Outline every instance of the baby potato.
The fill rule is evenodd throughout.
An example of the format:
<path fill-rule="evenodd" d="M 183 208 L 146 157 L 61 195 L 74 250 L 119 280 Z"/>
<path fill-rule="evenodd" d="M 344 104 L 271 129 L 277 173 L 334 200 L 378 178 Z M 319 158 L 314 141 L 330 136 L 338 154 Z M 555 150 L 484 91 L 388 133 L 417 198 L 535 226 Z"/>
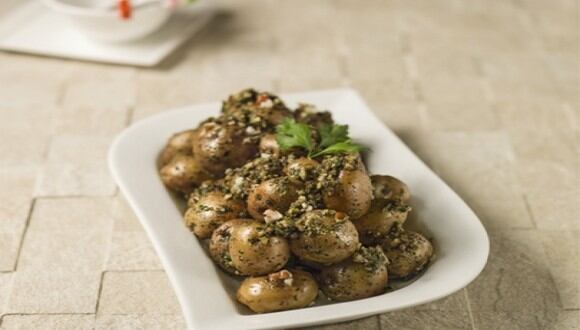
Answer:
<path fill-rule="evenodd" d="M 268 99 L 261 102 L 254 110 L 256 115 L 262 118 L 269 124 L 273 126 L 281 124 L 286 118 L 292 118 L 292 112 L 284 106 L 275 106 L 272 100 Z"/>
<path fill-rule="evenodd" d="M 290 182 L 288 178 L 282 177 L 268 180 L 263 182 L 254 188 L 249 194 L 247 203 L 249 212 L 252 217 L 257 220 L 264 221 L 264 212 L 267 210 L 277 211 L 281 213 L 285 213 L 293 202 L 298 198 L 297 187 Z"/>
<path fill-rule="evenodd" d="M 264 92 L 258 92 L 252 89 L 246 89 L 232 95 L 222 104 L 222 113 L 233 115 L 241 111 L 248 111 L 260 117 L 270 125 L 278 125 L 287 117 L 292 117 L 292 113 L 284 104 L 280 98 L 272 94 Z"/>
<path fill-rule="evenodd" d="M 189 193 L 198 185 L 207 180 L 212 178 L 211 174 L 205 171 L 197 159 L 192 156 L 181 154 L 176 154 L 169 162 L 160 169 L 160 173 L 161 179 L 166 186 L 173 190 L 185 193 Z"/>
<path fill-rule="evenodd" d="M 342 212 L 347 213 L 351 219 L 356 220 L 368 212 L 373 198 L 371 180 L 364 169 L 347 170 L 343 168 L 338 177 L 338 181 L 331 191 L 325 192 L 323 196 L 324 202 L 327 208 Z"/>
<path fill-rule="evenodd" d="M 195 130 L 187 130 L 175 134 L 169 139 L 161 155 L 160 160 L 162 165 L 167 164 L 176 154 L 193 155 L 192 147 L 193 141 L 195 138 Z"/>
<path fill-rule="evenodd" d="M 389 276 L 396 279 L 409 277 L 417 273 L 423 269 L 431 259 L 434 253 L 433 246 L 429 240 L 422 235 L 416 232 L 399 230 L 397 237 L 386 240 L 382 245 L 386 255 L 389 260 Z"/>
<path fill-rule="evenodd" d="M 259 151 L 264 154 L 269 154 L 278 156 L 279 154 L 280 156 L 280 148 L 276 140 L 276 138 L 274 134 L 266 134 L 261 137 L 259 145 Z"/>
<path fill-rule="evenodd" d="M 371 180 L 373 188 L 374 197 L 381 199 L 396 199 L 401 201 L 406 202 L 410 199 L 411 195 L 408 186 L 404 183 L 398 179 L 394 177 L 386 175 L 371 175 Z"/>
<path fill-rule="evenodd" d="M 358 231 L 361 242 L 366 245 L 375 244 L 379 244 L 395 224 L 402 224 L 406 221 L 408 213 L 412 208 L 398 200 L 384 200 L 376 198 L 372 202 L 370 211 L 356 221 L 354 223 Z"/>
<path fill-rule="evenodd" d="M 295 269 L 285 270 L 284 270 L 264 276 L 246 278 L 242 283 L 237 292 L 237 300 L 248 307 L 255 312 L 260 313 L 279 311 L 306 307 L 313 303 L 318 294 L 318 286 L 311 274 L 305 271 Z"/>
<path fill-rule="evenodd" d="M 301 157 L 293 160 L 289 160 L 288 165 L 285 167 L 284 172 L 293 182 L 305 182 L 316 179 L 316 177 L 320 169 L 320 164 L 316 161 L 312 159 Z"/>
<path fill-rule="evenodd" d="M 249 106 L 255 103 L 258 92 L 252 88 L 248 88 L 229 95 L 227 99 L 223 101 L 221 112 L 227 114 L 234 113 L 240 111 L 240 109 L 244 107 Z"/>
<path fill-rule="evenodd" d="M 302 260 L 327 265 L 339 262 L 351 256 L 358 247 L 359 243 L 357 230 L 353 224 L 344 213 L 331 210 L 315 210 L 304 213 L 296 222 L 296 226 L 299 232 L 295 237 L 291 237 L 290 242 L 291 251 Z"/>
<path fill-rule="evenodd" d="M 211 192 L 218 191 L 223 191 L 224 185 L 223 179 L 219 179 L 217 180 L 208 180 L 204 181 L 198 186 L 188 195 L 187 200 L 187 208 L 191 207 L 200 200 L 199 199 Z"/>
<path fill-rule="evenodd" d="M 351 258 L 338 264 L 333 265 L 323 269 L 318 276 L 320 286 L 322 290 L 328 298 L 338 301 L 347 301 L 365 298 L 377 295 L 384 292 L 388 283 L 387 260 L 383 252 L 380 247 L 361 247 Z"/>
<path fill-rule="evenodd" d="M 212 258 L 221 268 L 230 273 L 234 274 L 238 274 L 238 272 L 232 264 L 229 252 L 229 244 L 231 235 L 234 228 L 238 227 L 244 223 L 252 219 L 233 219 L 224 223 L 215 230 L 212 235 L 209 244 L 209 253 Z"/>
<path fill-rule="evenodd" d="M 245 211 L 244 202 L 233 199 L 226 199 L 224 193 L 217 191 L 212 191 L 201 197 L 195 204 L 187 210 L 184 216 L 185 223 L 195 235 L 202 239 L 209 238 L 215 229 L 228 220 L 242 217 Z"/>
<path fill-rule="evenodd" d="M 269 93 L 262 92 L 256 96 L 256 100 L 252 108 L 255 114 L 263 119 L 269 124 L 273 126 L 281 124 L 284 119 L 293 116 L 293 114 L 284 104 L 280 98 L 276 96 Z"/>
<path fill-rule="evenodd" d="M 248 221 L 238 226 L 234 227 L 230 236 L 229 249 L 232 265 L 243 275 L 262 275 L 277 271 L 285 266 L 290 256 L 290 252 L 287 240 L 281 237 L 267 235 L 264 231 L 264 224 L 257 221 Z"/>
<path fill-rule="evenodd" d="M 327 111 L 319 111 L 315 106 L 308 104 L 302 104 L 295 110 L 294 115 L 296 121 L 304 123 L 317 129 L 320 129 L 322 126 L 334 124 L 331 113 Z"/>
<path fill-rule="evenodd" d="M 193 151 L 203 168 L 217 176 L 222 176 L 227 168 L 237 167 L 242 165 L 257 153 L 257 145 L 246 140 L 243 131 L 237 127 L 224 125 L 214 122 L 207 122 L 200 127 L 193 145 Z"/>

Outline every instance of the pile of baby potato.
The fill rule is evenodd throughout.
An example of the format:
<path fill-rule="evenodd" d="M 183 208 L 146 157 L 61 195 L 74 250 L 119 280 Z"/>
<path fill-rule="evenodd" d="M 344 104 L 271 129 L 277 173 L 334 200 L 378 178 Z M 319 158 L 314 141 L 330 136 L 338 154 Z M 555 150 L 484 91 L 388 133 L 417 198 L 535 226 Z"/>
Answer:
<path fill-rule="evenodd" d="M 209 254 L 216 264 L 230 274 L 246 277 L 237 291 L 237 300 L 259 313 L 306 307 L 314 304 L 320 289 L 329 300 L 348 301 L 385 293 L 389 279 L 409 279 L 427 266 L 433 255 L 432 243 L 419 233 L 405 230 L 403 226 L 411 209 L 408 203 L 411 197 L 408 187 L 398 179 L 384 175 L 369 176 L 359 152 L 333 147 L 318 155 L 295 145 L 316 145 L 341 134 L 344 140 L 347 127 L 335 124 L 329 112 L 321 112 L 310 105 L 302 104 L 292 111 L 276 95 L 247 89 L 229 96 L 223 103 L 221 115 L 207 119 L 194 129 L 177 133 L 170 138 L 160 157 L 160 176 L 165 185 L 186 197 L 188 208 L 184 215 L 185 223 L 196 236 L 209 242 Z M 286 130 L 284 140 L 279 134 L 285 126 Z"/>

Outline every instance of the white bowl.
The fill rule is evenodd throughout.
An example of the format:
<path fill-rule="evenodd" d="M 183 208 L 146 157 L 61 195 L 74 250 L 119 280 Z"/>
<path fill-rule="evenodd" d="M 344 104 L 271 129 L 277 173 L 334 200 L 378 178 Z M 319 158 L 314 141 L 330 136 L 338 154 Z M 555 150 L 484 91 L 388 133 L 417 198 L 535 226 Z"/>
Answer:
<path fill-rule="evenodd" d="M 167 22 L 171 15 L 172 9 L 166 7 L 161 4 L 151 5 L 133 9 L 132 16 L 128 19 L 121 19 L 116 10 L 106 10 L 98 7 L 98 4 L 104 2 L 96 0 L 43 0 L 43 3 L 51 9 L 61 14 L 65 17 L 84 34 L 92 39 L 109 42 L 122 42 L 136 40 L 144 37 L 156 31 Z"/>
<path fill-rule="evenodd" d="M 292 108 L 299 102 L 308 102 L 330 111 L 337 122 L 349 124 L 350 132 L 355 139 L 370 147 L 367 164 L 370 172 L 389 174 L 400 178 L 409 185 L 414 197 L 411 202 L 413 217 L 407 221 L 415 229 L 419 228 L 434 239 L 437 258 L 416 280 L 393 284 L 397 290 L 366 299 L 329 304 L 322 299 L 316 307 L 255 315 L 235 301 L 235 292 L 240 280 L 223 273 L 211 260 L 204 249 L 204 245 L 187 229 L 182 220 L 183 201 L 177 200 L 164 186 L 158 174 L 157 159 L 168 138 L 174 133 L 196 125 L 208 117 L 219 114 L 221 103 L 204 104 L 167 112 L 143 120 L 126 129 L 114 142 L 109 152 L 109 166 L 116 181 L 149 235 L 176 292 L 190 329 L 236 330 L 249 329 L 276 329 L 343 321 L 405 308 L 442 298 L 459 290 L 471 282 L 481 271 L 486 263 L 489 252 L 489 242 L 487 233 L 477 217 L 463 201 L 434 173 L 390 130 L 372 113 L 356 91 L 342 89 L 330 91 L 282 95 L 283 100 Z"/>

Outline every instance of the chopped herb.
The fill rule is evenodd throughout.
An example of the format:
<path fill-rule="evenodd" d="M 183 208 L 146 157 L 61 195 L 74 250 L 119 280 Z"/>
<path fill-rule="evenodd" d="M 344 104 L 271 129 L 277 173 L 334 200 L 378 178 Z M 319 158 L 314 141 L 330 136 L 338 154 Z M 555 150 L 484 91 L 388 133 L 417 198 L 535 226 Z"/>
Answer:
<path fill-rule="evenodd" d="M 365 149 L 364 147 L 353 142 L 348 136 L 348 126 L 344 125 L 323 125 L 316 133 L 320 138 L 320 142 L 316 144 L 313 138 L 313 133 L 311 127 L 303 123 L 299 123 L 292 119 L 285 119 L 282 123 L 276 127 L 276 139 L 282 150 L 286 150 L 297 147 L 305 149 L 308 153 L 308 158 L 314 158 L 319 156 L 343 153 L 354 153 Z"/>
<path fill-rule="evenodd" d="M 352 153 L 361 151 L 366 149 L 366 148 L 353 142 L 350 139 L 345 141 L 336 143 L 318 152 L 311 155 L 312 158 L 324 155 L 334 154 L 341 153 Z"/>
<path fill-rule="evenodd" d="M 373 273 L 388 264 L 388 260 L 380 246 L 372 247 L 366 247 L 362 246 L 354 253 L 352 258 L 353 262 L 358 263 L 364 265 L 366 271 Z"/>
<path fill-rule="evenodd" d="M 313 150 L 314 145 L 312 139 L 312 133 L 310 128 L 305 124 L 296 122 L 294 119 L 285 119 L 282 123 L 276 127 L 276 141 L 284 151 L 294 147 L 300 147 L 305 149 L 309 151 L 309 152 Z"/>
<path fill-rule="evenodd" d="M 337 143 L 342 142 L 349 140 L 348 135 L 348 125 L 329 124 L 325 124 L 320 128 L 319 132 L 321 140 L 319 146 L 321 148 L 325 148 Z"/>

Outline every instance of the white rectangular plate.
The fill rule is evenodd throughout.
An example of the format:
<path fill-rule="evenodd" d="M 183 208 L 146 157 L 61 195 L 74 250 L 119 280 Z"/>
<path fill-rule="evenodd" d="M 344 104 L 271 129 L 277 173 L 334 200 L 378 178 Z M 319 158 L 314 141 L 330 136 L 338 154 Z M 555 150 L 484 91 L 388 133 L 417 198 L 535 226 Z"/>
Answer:
<path fill-rule="evenodd" d="M 143 39 L 128 43 L 105 43 L 91 40 L 78 31 L 63 17 L 45 7 L 38 1 L 27 1 L 20 6 L 0 17 L 0 49 L 17 52 L 109 63 L 142 66 L 154 66 L 158 64 L 190 37 L 208 23 L 215 11 L 206 5 L 180 9 L 172 16 L 169 22 L 158 31 Z"/>
<path fill-rule="evenodd" d="M 206 117 L 219 114 L 221 103 L 198 105 L 163 113 L 143 120 L 126 129 L 116 140 L 110 149 L 109 164 L 114 177 L 149 235 L 175 289 L 189 327 L 195 329 L 275 329 L 342 321 L 409 307 L 442 298 L 464 287 L 478 275 L 486 263 L 489 251 L 489 243 L 487 233 L 477 217 L 463 201 L 438 177 L 390 130 L 377 119 L 354 90 L 343 89 L 328 91 L 281 95 L 288 105 L 294 106 L 299 102 L 306 102 L 331 111 L 335 121 L 349 124 L 351 134 L 357 141 L 371 148 L 367 162 L 370 172 L 397 176 L 408 184 L 413 195 L 414 219 L 435 241 L 437 258 L 417 280 L 400 289 L 375 297 L 359 300 L 266 314 L 249 314 L 235 302 L 235 283 L 214 265 L 199 242 L 183 224 L 180 207 L 162 183 L 157 172 L 156 160 L 166 141 L 173 133 L 194 127 Z"/>

